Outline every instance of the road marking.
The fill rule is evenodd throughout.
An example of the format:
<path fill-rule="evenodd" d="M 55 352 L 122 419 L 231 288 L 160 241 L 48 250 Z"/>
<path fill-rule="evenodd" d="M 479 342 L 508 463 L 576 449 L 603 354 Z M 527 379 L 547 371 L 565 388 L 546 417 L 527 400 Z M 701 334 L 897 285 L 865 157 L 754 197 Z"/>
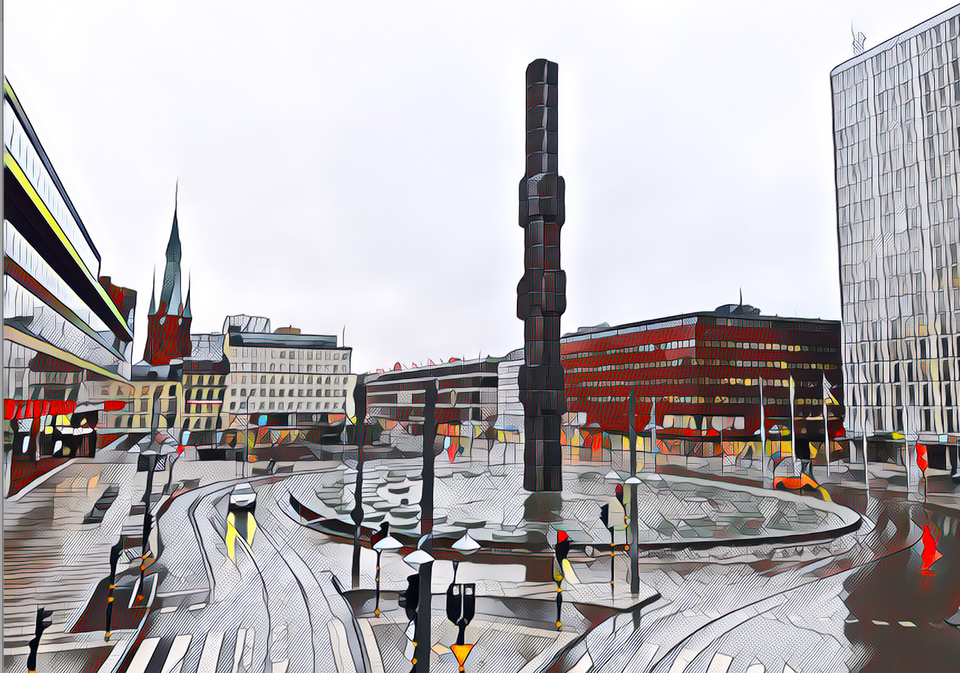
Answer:
<path fill-rule="evenodd" d="M 889 626 L 889 623 L 885 621 L 879 620 L 872 620 L 874 625 L 883 626 Z"/>
<path fill-rule="evenodd" d="M 623 673 L 638 673 L 646 668 L 653 659 L 660 646 L 653 643 L 643 643 L 623 670 Z"/>
<path fill-rule="evenodd" d="M 271 662 L 271 668 L 270 673 L 286 673 L 288 668 L 289 660 L 285 660 L 278 662 Z"/>
<path fill-rule="evenodd" d="M 168 606 L 164 607 L 159 610 L 159 613 L 164 614 L 172 612 L 178 609 L 178 606 L 174 605 L 172 606 Z"/>
<path fill-rule="evenodd" d="M 586 652 L 573 668 L 569 669 L 569 673 L 586 673 L 589 671 L 593 664 L 592 660 L 588 652 Z"/>
<path fill-rule="evenodd" d="M 243 647 L 246 633 L 245 629 L 238 629 L 233 661 L 232 673 L 237 673 L 243 651 Z"/>
<path fill-rule="evenodd" d="M 193 637 L 189 634 L 183 634 L 175 637 L 167 656 L 166 660 L 161 669 L 160 673 L 171 673 L 176 666 L 180 664 L 186 653 L 190 642 Z"/>
<path fill-rule="evenodd" d="M 910 621 L 900 621 L 899 624 L 900 626 L 908 628 L 915 628 L 916 624 Z"/>
<path fill-rule="evenodd" d="M 730 656 L 717 652 L 714 656 L 707 670 L 707 673 L 727 673 L 728 670 L 733 658 Z"/>
<path fill-rule="evenodd" d="M 143 640 L 126 672 L 129 673 L 145 673 L 147 667 L 160 641 L 159 637 L 151 637 Z"/>
<path fill-rule="evenodd" d="M 337 619 L 331 619 L 327 624 L 336 667 L 339 673 L 357 673 L 352 656 L 347 645 L 348 641 L 346 632 L 343 624 Z"/>
<path fill-rule="evenodd" d="M 858 619 L 856 618 L 847 618 L 849 619 L 845 619 L 845 623 L 849 624 L 858 623 Z"/>
<path fill-rule="evenodd" d="M 668 673 L 681 673 L 686 669 L 687 665 L 691 663 L 698 653 L 697 651 L 684 648 L 678 655 Z"/>
<path fill-rule="evenodd" d="M 121 640 L 116 642 L 110 652 L 106 659 L 100 667 L 97 673 L 108 673 L 113 671 L 120 659 L 126 653 L 126 640 Z"/>
<path fill-rule="evenodd" d="M 358 619 L 363 638 L 364 644 L 367 649 L 373 673 L 384 673 L 382 658 L 379 648 L 368 619 Z"/>
<path fill-rule="evenodd" d="M 763 664 L 757 663 L 750 666 L 746 669 L 746 673 L 765 673 L 765 668 Z"/>
<path fill-rule="evenodd" d="M 198 603 L 193 605 L 192 605 L 187 608 L 188 611 L 193 611 L 204 608 L 208 605 L 205 603 Z"/>
<path fill-rule="evenodd" d="M 796 673 L 788 664 L 784 664 L 783 672 L 781 673 Z"/>
<path fill-rule="evenodd" d="M 210 632 L 206 637 L 201 655 L 197 673 L 216 673 L 217 665 L 219 658 L 224 637 L 224 632 Z"/>

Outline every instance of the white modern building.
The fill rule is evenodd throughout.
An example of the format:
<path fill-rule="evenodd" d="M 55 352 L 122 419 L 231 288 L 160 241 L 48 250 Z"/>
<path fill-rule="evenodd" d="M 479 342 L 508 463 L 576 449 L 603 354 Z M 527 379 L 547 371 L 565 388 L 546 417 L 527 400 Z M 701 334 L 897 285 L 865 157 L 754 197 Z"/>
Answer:
<path fill-rule="evenodd" d="M 346 399 L 355 385 L 355 377 L 351 372 L 351 348 L 337 345 L 336 335 L 301 334 L 297 328 L 280 328 L 271 333 L 269 319 L 244 316 L 229 316 L 224 323 L 224 352 L 231 365 L 225 400 L 226 412 L 235 427 L 237 418 L 249 413 L 288 415 L 290 426 L 304 425 L 320 414 L 342 413 Z M 239 427 L 244 427 L 244 421 L 240 421 Z"/>
<path fill-rule="evenodd" d="M 846 425 L 849 434 L 861 435 L 865 428 L 878 450 L 900 460 L 897 441 L 918 439 L 931 445 L 931 464 L 943 459 L 945 446 L 954 445 L 960 434 L 958 359 L 960 352 L 960 201 L 960 53 L 960 9 L 959 5 L 842 63 L 831 71 L 841 292 Z"/>

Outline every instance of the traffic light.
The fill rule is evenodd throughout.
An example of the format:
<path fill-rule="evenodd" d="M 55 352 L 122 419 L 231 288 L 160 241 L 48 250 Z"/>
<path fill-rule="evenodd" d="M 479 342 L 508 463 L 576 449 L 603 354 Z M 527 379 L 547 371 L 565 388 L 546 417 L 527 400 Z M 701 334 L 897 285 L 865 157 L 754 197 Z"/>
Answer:
<path fill-rule="evenodd" d="M 624 490 L 622 484 L 617 484 L 615 488 L 615 494 L 617 499 L 622 507 L 624 504 Z"/>
<path fill-rule="evenodd" d="M 37 612 L 35 636 L 29 642 L 29 651 L 27 664 L 29 673 L 36 673 L 37 652 L 40 640 L 44 631 L 52 625 L 52 611 L 39 606 Z"/>
<path fill-rule="evenodd" d="M 404 608 L 408 620 L 412 620 L 416 617 L 419 598 L 419 582 L 420 578 L 418 573 L 415 573 L 407 577 L 408 586 L 404 593 L 400 595 L 398 600 L 399 606 Z"/>

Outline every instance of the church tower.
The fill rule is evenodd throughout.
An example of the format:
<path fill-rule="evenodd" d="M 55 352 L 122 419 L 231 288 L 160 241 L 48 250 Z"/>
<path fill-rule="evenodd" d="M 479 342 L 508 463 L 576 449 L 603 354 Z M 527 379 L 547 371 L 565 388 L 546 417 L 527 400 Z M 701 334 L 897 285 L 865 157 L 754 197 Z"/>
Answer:
<path fill-rule="evenodd" d="M 191 354 L 191 340 L 190 329 L 192 318 L 190 310 L 190 289 L 188 288 L 185 303 L 182 292 L 180 263 L 182 254 L 178 227 L 176 196 L 172 228 L 166 251 L 166 263 L 161 288 L 160 304 L 155 303 L 155 288 L 152 287 L 150 311 L 148 317 L 148 332 L 144 355 L 144 360 L 151 365 L 157 366 L 169 364 L 171 360 L 187 357 Z"/>

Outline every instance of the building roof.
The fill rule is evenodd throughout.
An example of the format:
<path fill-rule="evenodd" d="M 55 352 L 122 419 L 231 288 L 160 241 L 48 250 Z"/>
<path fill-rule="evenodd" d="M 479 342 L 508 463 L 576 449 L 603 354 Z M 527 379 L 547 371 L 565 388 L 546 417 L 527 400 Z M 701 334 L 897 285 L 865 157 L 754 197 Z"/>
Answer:
<path fill-rule="evenodd" d="M 191 355 L 184 359 L 190 361 L 218 361 L 224 359 L 224 335 L 219 333 L 214 333 L 210 334 L 197 334 L 191 335 Z"/>
<path fill-rule="evenodd" d="M 466 361 L 460 360 L 432 365 L 413 367 L 406 369 L 389 371 L 373 375 L 367 375 L 366 382 L 379 381 L 392 381 L 410 378 L 415 379 L 423 379 L 435 377 L 440 378 L 461 373 L 468 374 L 481 372 L 493 375 L 497 374 L 496 367 L 504 358 L 488 357 Z M 494 365 L 494 369 L 487 371 L 483 370 L 483 365 Z"/>
<path fill-rule="evenodd" d="M 900 43 L 904 42 L 960 14 L 960 5 L 956 5 L 948 9 L 862 52 L 843 62 L 832 69 L 830 74 L 831 78 L 838 73 L 853 67 Z"/>
<path fill-rule="evenodd" d="M 326 349 L 353 350 L 349 347 L 337 348 L 337 335 L 287 334 L 229 331 L 229 345 L 235 347 L 283 348 L 306 349 Z"/>
<path fill-rule="evenodd" d="M 234 332 L 257 333 L 267 333 L 271 332 L 270 318 L 255 316 L 250 316 L 245 314 L 226 315 L 222 331 L 225 333 Z"/>
<path fill-rule="evenodd" d="M 712 311 L 702 311 L 640 321 L 612 326 L 592 328 L 582 328 L 575 333 L 567 334 L 561 338 L 561 342 L 574 342 L 589 339 L 659 329 L 665 329 L 687 325 L 694 325 L 700 320 L 706 318 L 739 318 L 764 322 L 831 325 L 839 328 L 840 322 L 835 320 L 829 320 L 770 315 L 761 315 L 760 310 L 748 305 L 727 304 Z"/>

